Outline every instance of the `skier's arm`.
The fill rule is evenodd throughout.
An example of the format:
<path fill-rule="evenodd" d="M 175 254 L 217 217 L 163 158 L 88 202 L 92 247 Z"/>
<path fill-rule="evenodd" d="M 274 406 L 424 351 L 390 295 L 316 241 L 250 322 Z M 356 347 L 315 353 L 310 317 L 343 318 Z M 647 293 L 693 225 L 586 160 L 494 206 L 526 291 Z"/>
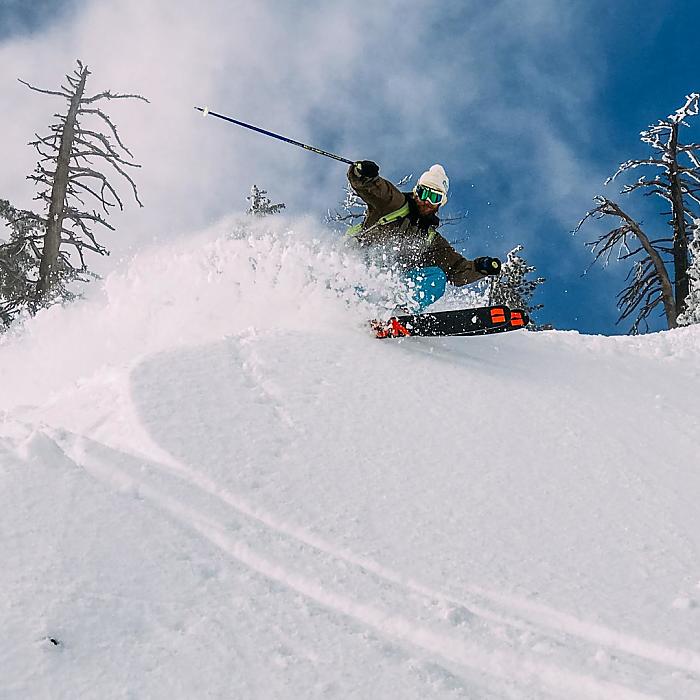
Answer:
<path fill-rule="evenodd" d="M 454 262 L 449 269 L 445 271 L 449 282 L 455 286 L 462 286 L 482 279 L 485 275 L 475 269 L 474 261 L 467 259 L 460 255 L 458 260 Z"/>
<path fill-rule="evenodd" d="M 392 183 L 378 175 L 378 166 L 372 163 L 376 168 L 369 168 L 369 175 L 362 174 L 362 168 L 358 169 L 357 164 L 350 166 L 347 177 L 352 188 L 359 197 L 379 216 L 383 216 L 402 207 L 405 202 L 405 196 Z M 371 163 L 368 161 L 361 161 L 362 164 Z"/>
<path fill-rule="evenodd" d="M 441 268 L 445 273 L 449 282 L 456 286 L 462 286 L 479 280 L 491 274 L 497 274 L 500 270 L 500 261 L 495 258 L 478 258 L 474 260 L 469 260 L 457 252 L 442 235 L 436 234 L 428 252 L 428 256 L 432 264 Z M 486 265 L 484 261 L 497 261 L 497 266 Z"/>

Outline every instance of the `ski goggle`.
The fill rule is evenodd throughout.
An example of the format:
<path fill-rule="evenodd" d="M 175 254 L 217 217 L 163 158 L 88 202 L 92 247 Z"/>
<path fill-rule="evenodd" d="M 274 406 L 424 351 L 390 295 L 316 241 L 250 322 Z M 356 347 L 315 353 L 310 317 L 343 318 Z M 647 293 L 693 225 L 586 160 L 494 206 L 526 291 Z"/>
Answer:
<path fill-rule="evenodd" d="M 445 195 L 441 191 L 432 189 L 424 185 L 418 184 L 415 189 L 415 193 L 420 201 L 427 201 L 434 205 L 438 205 L 442 203 Z"/>

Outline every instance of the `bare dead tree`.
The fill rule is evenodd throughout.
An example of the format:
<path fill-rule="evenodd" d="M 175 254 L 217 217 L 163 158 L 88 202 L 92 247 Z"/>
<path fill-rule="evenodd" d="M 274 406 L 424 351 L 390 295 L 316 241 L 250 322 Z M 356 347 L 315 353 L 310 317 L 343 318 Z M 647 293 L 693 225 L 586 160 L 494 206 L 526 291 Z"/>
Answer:
<path fill-rule="evenodd" d="M 651 146 L 652 154 L 647 158 L 630 160 L 621 164 L 615 174 L 606 181 L 606 185 L 625 173 L 641 167 L 657 169 L 653 177 L 642 176 L 635 183 L 623 185 L 621 195 L 639 191 L 646 196 L 658 196 L 665 205 L 660 214 L 668 217 L 669 235 L 653 237 L 647 234 L 640 224 L 617 203 L 600 195 L 595 197 L 596 206 L 588 212 L 575 228 L 576 233 L 589 218 L 601 219 L 609 216 L 617 220 L 617 226 L 588 244 L 595 253 L 594 263 L 602 259 L 606 264 L 615 250 L 619 260 L 632 260 L 634 264 L 627 277 L 627 286 L 618 294 L 617 305 L 621 312 L 618 322 L 636 314 L 631 329 L 631 333 L 638 333 L 642 322 L 648 330 L 648 319 L 654 309 L 662 305 L 668 328 L 676 328 L 689 292 L 689 235 L 700 204 L 700 143 L 682 144 L 679 138 L 680 126 L 689 126 L 688 119 L 699 114 L 700 94 L 694 93 L 686 97 L 686 103 L 674 113 L 641 133 L 641 141 Z"/>
<path fill-rule="evenodd" d="M 108 176 L 95 164 L 106 165 L 128 183 L 138 204 L 142 206 L 135 183 L 127 170 L 140 167 L 122 141 L 114 123 L 101 107 L 102 101 L 129 99 L 148 100 L 140 95 L 113 93 L 107 90 L 87 97 L 85 90 L 90 70 L 78 60 L 77 69 L 66 77 L 67 83 L 57 91 L 40 89 L 20 79 L 30 90 L 65 99 L 68 104 L 67 113 L 54 115 L 58 121 L 49 127 L 49 135 L 39 136 L 29 144 L 35 147 L 40 157 L 35 170 L 28 178 L 36 182 L 40 189 L 35 199 L 45 202 L 48 208 L 43 239 L 40 245 L 40 262 L 34 302 L 35 307 L 48 303 L 66 277 L 74 277 L 86 272 L 85 250 L 105 256 L 109 251 L 97 241 L 93 228 L 96 224 L 113 231 L 114 227 L 105 218 L 115 206 L 123 210 L 123 202 Z M 88 197 L 97 202 L 98 209 L 89 210 L 85 201 Z M 89 119 L 94 126 L 83 126 L 83 118 Z"/>
<path fill-rule="evenodd" d="M 676 309 L 673 285 L 664 259 L 672 250 L 672 239 L 650 240 L 641 225 L 624 212 L 618 204 L 598 194 L 595 198 L 597 206 L 589 212 L 579 224 L 576 230 L 590 217 L 602 218 L 608 216 L 617 218 L 619 225 L 588 244 L 595 252 L 594 263 L 602 259 L 606 265 L 615 251 L 619 260 L 633 259 L 642 252 L 641 259 L 636 260 L 626 279 L 629 284 L 617 295 L 617 305 L 621 312 L 619 322 L 638 312 L 630 331 L 635 335 L 643 322 L 648 329 L 647 319 L 654 309 L 662 303 L 669 328 L 677 327 Z"/>

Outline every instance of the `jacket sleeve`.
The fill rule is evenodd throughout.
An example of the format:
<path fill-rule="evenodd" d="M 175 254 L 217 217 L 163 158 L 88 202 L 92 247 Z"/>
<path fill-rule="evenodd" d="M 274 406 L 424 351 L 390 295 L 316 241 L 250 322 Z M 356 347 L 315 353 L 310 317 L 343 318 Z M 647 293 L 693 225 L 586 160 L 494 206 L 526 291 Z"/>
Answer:
<path fill-rule="evenodd" d="M 466 258 L 457 252 L 442 235 L 436 233 L 427 256 L 431 264 L 441 268 L 445 273 L 449 282 L 456 286 L 462 286 L 479 280 L 487 276 L 475 270 L 474 261 Z"/>
<path fill-rule="evenodd" d="M 372 212 L 377 218 L 397 210 L 405 204 L 405 195 L 400 192 L 397 187 L 387 180 L 381 177 L 367 178 L 358 177 L 354 172 L 354 166 L 350 166 L 347 176 L 350 184 L 355 193 L 366 203 Z"/>

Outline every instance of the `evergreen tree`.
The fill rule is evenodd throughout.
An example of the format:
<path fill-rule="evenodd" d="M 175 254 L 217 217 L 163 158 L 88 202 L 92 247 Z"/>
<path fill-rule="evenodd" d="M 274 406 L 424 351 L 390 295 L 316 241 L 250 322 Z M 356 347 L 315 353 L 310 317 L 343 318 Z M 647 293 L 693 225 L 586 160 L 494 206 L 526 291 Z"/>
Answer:
<path fill-rule="evenodd" d="M 286 208 L 285 203 L 272 204 L 270 199 L 267 195 L 267 191 L 260 189 L 254 184 L 251 188 L 250 196 L 246 198 L 250 205 L 247 211 L 248 215 L 259 217 L 276 214 Z"/>
<path fill-rule="evenodd" d="M 543 304 L 532 304 L 532 298 L 538 287 L 546 281 L 542 276 L 532 279 L 526 277 L 536 270 L 535 266 L 531 265 L 519 254 L 523 249 L 524 245 L 518 245 L 508 253 L 506 260 L 503 264 L 501 274 L 493 279 L 490 297 L 492 304 L 502 304 L 514 308 L 522 309 L 530 313 L 543 308 Z"/>
<path fill-rule="evenodd" d="M 9 233 L 9 239 L 3 240 L 0 234 L 0 325 L 8 327 L 17 316 L 24 312 L 32 313 L 35 309 L 36 290 L 40 274 L 42 246 L 46 230 L 46 220 L 33 212 L 25 210 L 18 210 L 7 201 L 0 199 L 0 220 L 4 220 Z M 90 272 L 75 269 L 66 259 L 65 253 L 59 251 L 59 257 L 55 272 L 55 279 L 50 295 L 45 301 L 45 305 L 56 302 L 73 300 L 76 295 L 68 289 L 72 282 L 79 281 L 86 282 L 92 276 Z"/>
<path fill-rule="evenodd" d="M 9 231 L 9 238 L 5 240 L 0 228 L 0 324 L 5 327 L 9 326 L 16 316 L 31 308 L 38 273 L 40 256 L 39 244 L 43 234 L 45 222 L 30 212 L 17 210 L 6 200 L 0 199 L 0 221 L 4 220 L 5 226 Z"/>

